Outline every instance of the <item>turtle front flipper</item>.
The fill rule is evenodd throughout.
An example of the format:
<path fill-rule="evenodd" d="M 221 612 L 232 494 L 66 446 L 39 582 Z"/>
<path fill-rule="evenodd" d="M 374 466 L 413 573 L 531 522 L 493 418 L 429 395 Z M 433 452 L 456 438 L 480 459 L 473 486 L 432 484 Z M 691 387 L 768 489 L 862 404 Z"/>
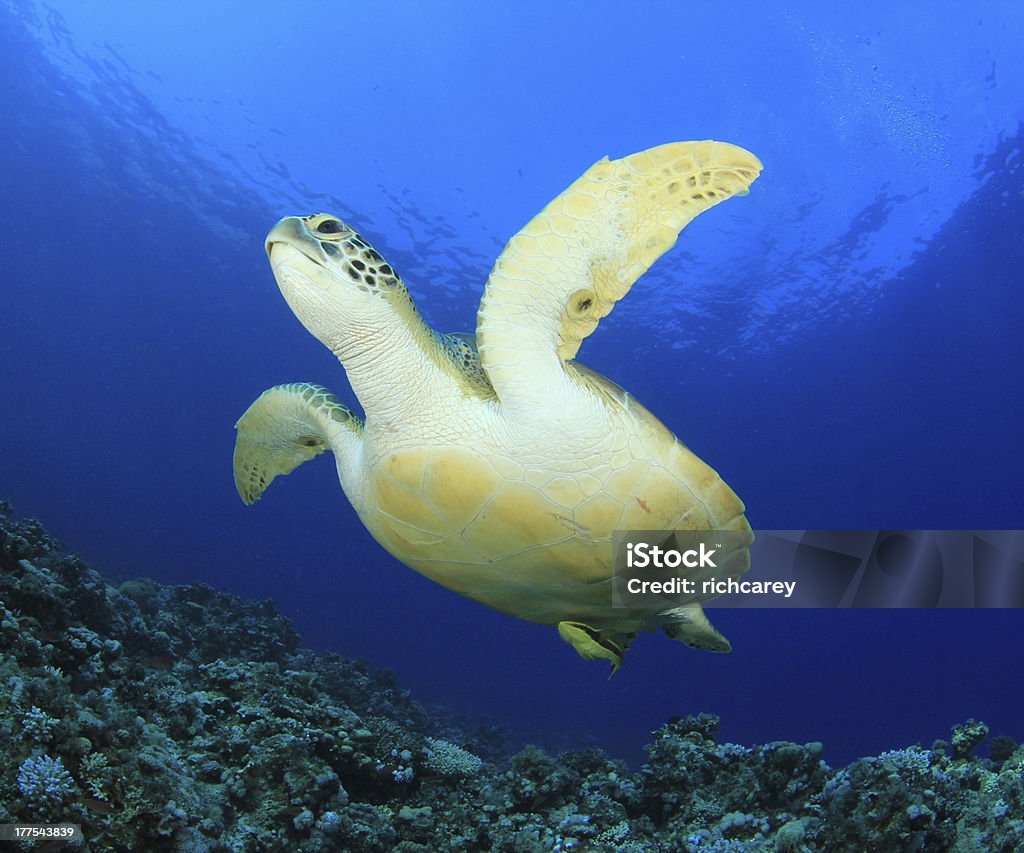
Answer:
<path fill-rule="evenodd" d="M 236 424 L 237 435 L 233 459 L 234 478 L 237 490 L 244 503 L 253 504 L 276 476 L 288 474 L 302 463 L 329 449 L 335 451 L 343 484 L 345 470 L 354 468 L 352 457 L 356 451 L 362 432 L 362 422 L 330 392 L 321 386 L 308 383 L 290 383 L 269 388 L 253 403 Z"/>
<path fill-rule="evenodd" d="M 599 630 L 579 622 L 561 621 L 557 626 L 560 637 L 572 646 L 584 660 L 607 660 L 612 664 L 609 679 L 617 672 L 621 665 L 625 654 L 634 636 L 619 635 Z"/>
<path fill-rule="evenodd" d="M 532 219 L 504 248 L 489 277 L 477 317 L 477 340 L 482 364 L 503 406 L 534 412 L 539 387 L 554 387 L 559 377 L 551 368 L 574 358 L 581 343 L 656 259 L 673 246 L 681 229 L 702 212 L 732 196 L 745 194 L 763 167 L 757 158 L 742 148 L 718 141 L 670 143 L 615 160 L 601 159 Z M 661 301 L 668 302 L 677 297 L 665 293 Z"/>

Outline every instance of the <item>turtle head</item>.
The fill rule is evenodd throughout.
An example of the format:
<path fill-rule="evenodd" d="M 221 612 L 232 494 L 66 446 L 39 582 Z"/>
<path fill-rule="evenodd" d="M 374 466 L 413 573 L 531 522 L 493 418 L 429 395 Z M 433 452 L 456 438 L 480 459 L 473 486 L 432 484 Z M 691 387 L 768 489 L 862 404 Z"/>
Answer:
<path fill-rule="evenodd" d="M 273 272 L 283 295 L 296 316 L 310 332 L 340 357 L 349 342 L 372 340 L 414 317 L 416 313 L 407 290 L 398 276 L 380 254 L 343 221 L 329 214 L 320 213 L 303 217 L 290 216 L 279 221 L 268 234 L 265 246 Z"/>

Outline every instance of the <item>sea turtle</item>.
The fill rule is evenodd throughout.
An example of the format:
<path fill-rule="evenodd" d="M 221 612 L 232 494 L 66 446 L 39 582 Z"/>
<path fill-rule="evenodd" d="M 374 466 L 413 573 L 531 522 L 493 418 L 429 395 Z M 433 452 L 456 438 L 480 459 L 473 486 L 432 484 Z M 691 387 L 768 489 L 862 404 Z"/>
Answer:
<path fill-rule="evenodd" d="M 704 617 L 699 596 L 663 611 L 612 606 L 611 577 L 614 531 L 714 529 L 738 531 L 744 545 L 717 577 L 738 577 L 748 568 L 751 535 L 740 498 L 629 393 L 574 360 L 580 344 L 696 215 L 731 196 L 745 193 L 762 168 L 755 156 L 732 144 L 704 141 L 666 144 L 616 160 L 600 159 L 506 244 L 486 283 L 473 335 L 437 334 L 424 323 L 396 270 L 350 226 L 329 213 L 285 217 L 272 228 L 264 245 L 282 294 L 301 323 L 340 360 L 366 416 L 363 422 L 327 389 L 307 382 L 279 385 L 264 392 L 238 421 L 234 463 L 235 484 L 246 505 L 256 501 L 274 478 L 329 449 L 333 452 L 342 489 L 371 535 L 398 560 L 453 591 L 524 620 L 551 626 L 586 659 L 608 659 L 614 674 L 637 630 L 656 628 L 692 646 L 727 652 L 730 644 Z"/>

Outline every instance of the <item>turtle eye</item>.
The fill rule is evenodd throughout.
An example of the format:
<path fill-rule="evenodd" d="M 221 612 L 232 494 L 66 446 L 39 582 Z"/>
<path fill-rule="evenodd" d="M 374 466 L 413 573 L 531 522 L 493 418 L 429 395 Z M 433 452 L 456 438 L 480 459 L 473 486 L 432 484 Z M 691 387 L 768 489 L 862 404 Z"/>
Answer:
<path fill-rule="evenodd" d="M 327 234 L 336 234 L 343 233 L 344 229 L 341 223 L 335 219 L 325 219 L 316 226 L 316 230 L 320 233 Z"/>

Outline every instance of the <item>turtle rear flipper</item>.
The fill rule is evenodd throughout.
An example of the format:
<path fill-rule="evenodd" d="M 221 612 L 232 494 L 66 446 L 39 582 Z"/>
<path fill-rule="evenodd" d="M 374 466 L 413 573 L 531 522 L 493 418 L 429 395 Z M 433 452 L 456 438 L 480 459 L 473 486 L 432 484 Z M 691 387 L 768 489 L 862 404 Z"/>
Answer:
<path fill-rule="evenodd" d="M 667 620 L 660 625 L 666 636 L 684 643 L 692 648 L 718 652 L 731 652 L 730 641 L 710 623 L 703 609 L 699 604 L 693 603 L 667 611 L 660 616 Z"/>
<path fill-rule="evenodd" d="M 236 424 L 237 435 L 233 460 L 234 478 L 237 490 L 244 503 L 253 504 L 276 476 L 288 474 L 302 463 L 330 449 L 344 456 L 354 451 L 362 428 L 361 421 L 330 392 L 321 386 L 308 383 L 290 383 L 269 388 L 253 403 Z M 343 470 L 342 461 L 339 457 L 339 471 Z"/>
<path fill-rule="evenodd" d="M 599 630 L 579 622 L 565 621 L 558 623 L 557 627 L 560 637 L 572 646 L 584 660 L 608 660 L 612 666 L 609 680 L 618 671 L 631 642 L 635 638 L 635 634 L 625 634 Z"/>

